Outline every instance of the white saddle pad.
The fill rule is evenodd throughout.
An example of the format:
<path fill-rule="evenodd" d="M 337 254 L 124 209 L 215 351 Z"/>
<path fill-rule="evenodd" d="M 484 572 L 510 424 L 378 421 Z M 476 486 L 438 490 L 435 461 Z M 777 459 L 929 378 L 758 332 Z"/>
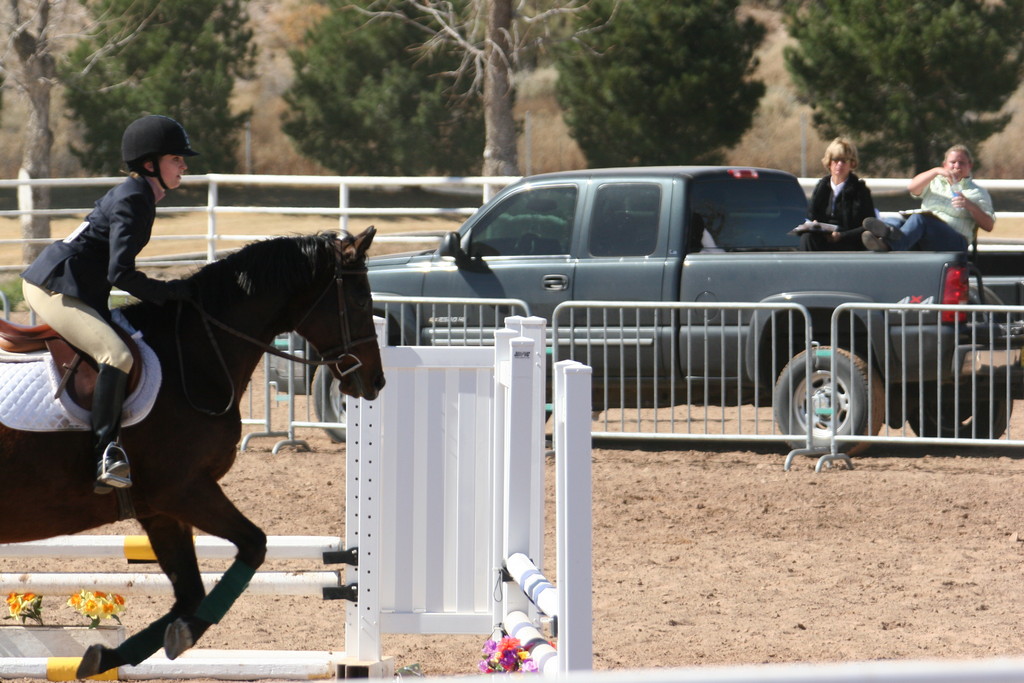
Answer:
<path fill-rule="evenodd" d="M 9 354 L 0 352 L 0 422 L 11 428 L 26 431 L 90 430 L 90 416 L 88 411 L 75 404 L 64 390 L 57 398 L 54 397 L 62 377 L 48 351 L 41 351 L 30 354 Z M 122 415 L 122 426 L 128 426 L 143 420 L 152 408 L 162 381 L 160 365 L 155 353 L 144 341 L 141 334 L 130 326 L 119 311 L 115 310 L 113 314 L 116 323 L 129 332 L 139 347 L 142 363 L 139 385 L 125 400 Z"/>

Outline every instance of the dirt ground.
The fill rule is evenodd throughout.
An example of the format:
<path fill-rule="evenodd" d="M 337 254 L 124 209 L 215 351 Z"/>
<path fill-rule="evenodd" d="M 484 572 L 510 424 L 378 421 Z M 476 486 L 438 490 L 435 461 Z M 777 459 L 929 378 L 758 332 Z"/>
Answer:
<path fill-rule="evenodd" d="M 1024 456 L 1015 449 L 969 449 L 878 445 L 854 460 L 856 467 L 814 473 L 814 459 L 798 459 L 790 473 L 782 470 L 785 454 L 781 446 L 698 442 L 602 442 L 594 444 L 593 511 L 594 665 L 598 670 L 787 662 L 824 662 L 887 659 L 967 659 L 1024 655 L 1024 505 L 1018 500 L 1024 485 Z M 343 535 L 344 446 L 330 442 L 318 429 L 298 433 L 313 446 L 309 453 L 288 447 L 273 455 L 274 438 L 253 439 L 223 483 L 230 498 L 270 535 Z M 245 595 L 201 643 L 206 648 L 340 650 L 344 649 L 344 603 L 301 597 Z M 384 650 L 401 667 L 418 663 L 427 676 L 475 673 L 485 635 L 452 637 L 386 636 Z M 123 559 L 49 562 L 0 560 L 0 571 L 128 571 Z M 133 633 L 166 611 L 168 598 L 131 597 L 122 621 Z M 55 596 L 43 600 L 47 623 L 86 623 Z M 99 533 L 138 533 L 136 523 L 125 522 L 95 530 Z M 299 563 L 277 561 L 263 567 L 268 570 L 311 569 Z M 222 570 L 227 564 L 205 561 L 204 570 Z"/>
<path fill-rule="evenodd" d="M 785 454 L 769 445 L 601 443 L 594 448 L 594 664 L 597 670 L 758 663 L 1020 656 L 1024 651 L 1024 591 L 1024 508 L 1018 499 L 1024 484 L 1024 461 L 1018 452 L 878 446 L 855 460 L 856 468 L 813 472 L 813 459 L 797 460 L 791 472 L 782 471 Z M 342 535 L 344 449 L 314 430 L 305 430 L 312 452 L 288 448 L 272 455 L 273 438 L 254 439 L 222 484 L 238 506 L 270 534 Z M 244 596 L 232 611 L 202 639 L 203 647 L 251 649 L 343 649 L 344 603 L 308 598 Z M 451 637 L 387 636 L 384 650 L 400 667 L 418 663 L 427 676 L 474 673 L 484 635 Z M 0 562 L 0 571 L 127 570 L 123 561 L 53 562 Z M 167 599 L 132 597 L 123 621 L 133 632 L 166 610 Z M 44 614 L 51 623 L 74 623 L 77 616 L 56 599 L 44 601 Z M 96 530 L 103 533 L 136 533 L 136 524 L 127 522 Z M 299 564 L 278 561 L 265 569 L 299 568 Z M 216 570 L 224 566 L 207 560 L 203 569 Z"/>

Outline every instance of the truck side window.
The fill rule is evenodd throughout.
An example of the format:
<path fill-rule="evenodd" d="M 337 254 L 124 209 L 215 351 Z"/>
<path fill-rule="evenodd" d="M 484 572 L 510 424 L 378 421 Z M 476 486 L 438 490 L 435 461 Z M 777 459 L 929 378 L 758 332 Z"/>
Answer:
<path fill-rule="evenodd" d="M 496 206 L 474 226 L 468 250 L 470 257 L 516 255 L 556 255 L 569 253 L 573 225 L 575 217 L 578 190 L 575 185 L 526 189 L 509 197 Z"/>
<path fill-rule="evenodd" d="M 589 253 L 594 256 L 645 256 L 654 252 L 657 246 L 661 203 L 661 186 L 653 183 L 609 183 L 599 187 L 595 196 L 590 230 Z"/>

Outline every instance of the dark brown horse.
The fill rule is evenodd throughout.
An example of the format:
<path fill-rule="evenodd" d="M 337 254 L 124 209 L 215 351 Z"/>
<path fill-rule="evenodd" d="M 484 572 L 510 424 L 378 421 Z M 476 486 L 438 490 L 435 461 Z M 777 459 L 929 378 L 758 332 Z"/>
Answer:
<path fill-rule="evenodd" d="M 86 651 L 77 673 L 82 678 L 125 664 L 138 664 L 163 646 L 168 657 L 175 659 L 226 613 L 266 556 L 266 535 L 231 503 L 217 483 L 232 467 L 241 433 L 239 400 L 266 348 L 276 335 L 295 329 L 323 355 L 346 395 L 374 399 L 384 383 L 364 259 L 375 232 L 370 228 L 358 236 L 330 234 L 281 238 L 255 243 L 191 275 L 199 305 L 138 303 L 124 309 L 125 317 L 144 337 L 161 361 L 163 380 L 153 411 L 139 424 L 124 429 L 121 439 L 131 460 L 133 485 L 129 491 L 135 515 L 148 535 L 161 568 L 172 582 L 175 600 L 169 612 L 113 650 L 95 644 Z M 7 481 L 17 481 L 22 496 L 0 496 L 0 542 L 19 542 L 78 532 L 119 520 L 118 497 L 93 493 L 94 461 L 88 432 L 24 432 L 0 426 L 0 470 Z M 239 548 L 234 562 L 208 596 L 204 591 L 192 539 L 193 528 L 231 541 Z"/>

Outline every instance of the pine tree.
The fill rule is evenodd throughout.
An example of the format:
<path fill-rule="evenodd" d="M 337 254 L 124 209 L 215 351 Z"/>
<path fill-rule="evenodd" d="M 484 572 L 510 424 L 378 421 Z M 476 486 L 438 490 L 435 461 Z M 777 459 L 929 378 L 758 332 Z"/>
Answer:
<path fill-rule="evenodd" d="M 633 0 L 621 3 L 612 16 L 613 0 L 594 0 L 579 19 L 585 24 L 597 27 L 593 33 L 574 41 L 555 54 L 559 76 L 557 94 L 572 133 L 592 166 L 715 163 L 721 160 L 723 149 L 736 144 L 752 123 L 753 114 L 765 90 L 763 83 L 750 79 L 755 63 L 752 55 L 765 36 L 765 29 L 752 19 L 737 19 L 737 0 L 696 0 L 692 2 L 662 2 L 658 0 Z"/>
<path fill-rule="evenodd" d="M 862 163 L 877 172 L 910 171 L 916 173 L 939 164 L 945 149 L 960 142 L 974 148 L 1007 125 L 1011 115 L 998 113 L 1020 83 L 1024 45 L 1024 1 L 928 0 L 820 0 L 809 3 L 791 3 L 786 7 L 787 25 L 797 44 L 785 50 L 786 63 L 801 94 L 814 106 L 814 123 L 827 139 L 839 134 L 853 136 L 860 146 Z"/>
<path fill-rule="evenodd" d="M 296 80 L 284 97 L 291 109 L 283 128 L 304 154 L 340 174 L 402 175 L 479 173 L 484 139 L 479 100 L 456 97 L 449 73 L 458 68 L 460 58 L 444 51 L 414 51 L 426 38 L 414 25 L 384 16 L 369 20 L 366 15 L 342 7 L 346 2 L 333 2 L 331 11 L 308 32 L 302 49 L 291 51 Z"/>
<path fill-rule="evenodd" d="M 74 150 L 86 168 L 94 172 L 115 174 L 120 166 L 120 140 L 125 126 L 139 116 L 151 113 L 169 115 L 184 124 L 199 155 L 189 159 L 190 172 L 232 172 L 236 167 L 239 135 L 248 112 L 232 113 L 230 99 L 236 78 L 249 76 L 254 55 L 245 0 L 189 0 L 185 2 L 162 2 L 158 0 L 102 0 L 90 6 L 98 28 L 94 34 L 75 45 L 63 74 L 67 88 L 66 100 L 74 118 L 83 125 L 83 146 Z"/>

